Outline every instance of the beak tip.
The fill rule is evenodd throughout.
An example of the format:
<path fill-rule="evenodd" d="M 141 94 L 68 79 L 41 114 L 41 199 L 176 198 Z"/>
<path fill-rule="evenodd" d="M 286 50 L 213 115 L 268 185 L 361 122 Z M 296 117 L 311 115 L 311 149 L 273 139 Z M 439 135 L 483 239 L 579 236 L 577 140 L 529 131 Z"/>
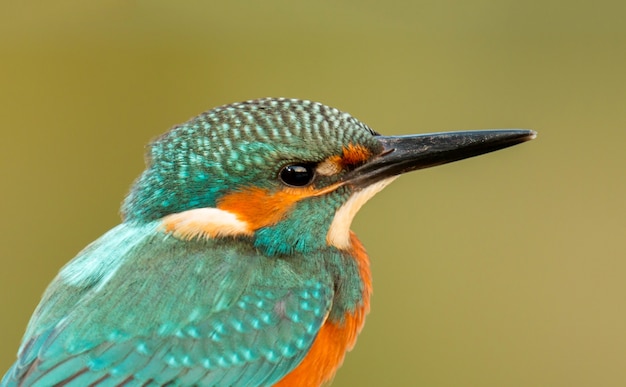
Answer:
<path fill-rule="evenodd" d="M 512 131 L 518 132 L 521 136 L 517 138 L 522 138 L 522 142 L 527 141 L 534 140 L 537 136 L 538 135 L 537 131 L 529 129 L 513 129 Z"/>

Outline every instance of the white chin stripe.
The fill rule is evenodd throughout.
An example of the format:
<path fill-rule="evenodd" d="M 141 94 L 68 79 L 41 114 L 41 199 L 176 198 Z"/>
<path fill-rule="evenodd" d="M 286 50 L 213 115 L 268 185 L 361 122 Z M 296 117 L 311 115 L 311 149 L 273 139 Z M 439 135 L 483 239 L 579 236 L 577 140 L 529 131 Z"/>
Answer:
<path fill-rule="evenodd" d="M 370 199 L 397 178 L 397 175 L 389 178 L 382 180 L 354 193 L 337 211 L 329 229 L 326 239 L 328 244 L 343 250 L 351 248 L 350 237 L 350 226 L 356 214 L 363 205 Z"/>

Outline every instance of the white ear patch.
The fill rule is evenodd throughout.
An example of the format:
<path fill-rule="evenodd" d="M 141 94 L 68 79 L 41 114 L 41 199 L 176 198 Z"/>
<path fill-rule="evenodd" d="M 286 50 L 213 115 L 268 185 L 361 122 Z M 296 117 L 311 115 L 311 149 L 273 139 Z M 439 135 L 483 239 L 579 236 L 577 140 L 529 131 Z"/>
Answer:
<path fill-rule="evenodd" d="M 253 232 L 247 223 L 238 219 L 236 215 L 230 212 L 216 208 L 200 208 L 169 215 L 163 218 L 162 225 L 166 232 L 173 234 L 176 238 L 188 240 L 196 238 L 207 238 L 242 235 L 252 235 Z"/>
<path fill-rule="evenodd" d="M 370 199 L 398 177 L 394 176 L 380 181 L 369 186 L 362 190 L 356 192 L 338 209 L 332 222 L 326 237 L 328 244 L 342 250 L 351 248 L 350 237 L 350 226 L 356 214 L 363 205 Z"/>

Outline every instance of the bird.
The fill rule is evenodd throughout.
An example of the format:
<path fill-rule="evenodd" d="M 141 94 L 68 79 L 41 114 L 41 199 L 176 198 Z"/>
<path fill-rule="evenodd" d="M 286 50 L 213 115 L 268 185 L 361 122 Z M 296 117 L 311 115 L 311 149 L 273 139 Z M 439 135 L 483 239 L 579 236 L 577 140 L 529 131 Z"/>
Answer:
<path fill-rule="evenodd" d="M 149 144 L 145 169 L 133 184 L 121 207 L 122 222 L 86 247 L 57 273 L 30 319 L 15 361 L 0 383 L 1 387 L 18 386 L 318 386 L 330 382 L 355 342 L 369 312 L 372 283 L 369 259 L 362 243 L 350 229 L 353 218 L 365 202 L 404 173 L 484 154 L 536 138 L 535 131 L 522 129 L 480 130 L 394 136 L 383 136 L 349 114 L 315 101 L 283 98 L 263 98 L 216 107 L 172 128 Z"/>

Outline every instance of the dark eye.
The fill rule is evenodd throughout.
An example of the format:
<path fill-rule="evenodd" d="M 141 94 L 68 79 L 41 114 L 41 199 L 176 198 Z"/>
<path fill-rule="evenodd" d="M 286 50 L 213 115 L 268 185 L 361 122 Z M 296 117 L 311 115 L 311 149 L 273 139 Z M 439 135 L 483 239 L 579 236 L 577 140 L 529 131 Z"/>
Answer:
<path fill-rule="evenodd" d="M 279 176 L 282 181 L 286 184 L 290 186 L 302 187 L 307 185 L 313 180 L 315 173 L 313 164 L 293 164 L 285 166 L 280 172 Z"/>

